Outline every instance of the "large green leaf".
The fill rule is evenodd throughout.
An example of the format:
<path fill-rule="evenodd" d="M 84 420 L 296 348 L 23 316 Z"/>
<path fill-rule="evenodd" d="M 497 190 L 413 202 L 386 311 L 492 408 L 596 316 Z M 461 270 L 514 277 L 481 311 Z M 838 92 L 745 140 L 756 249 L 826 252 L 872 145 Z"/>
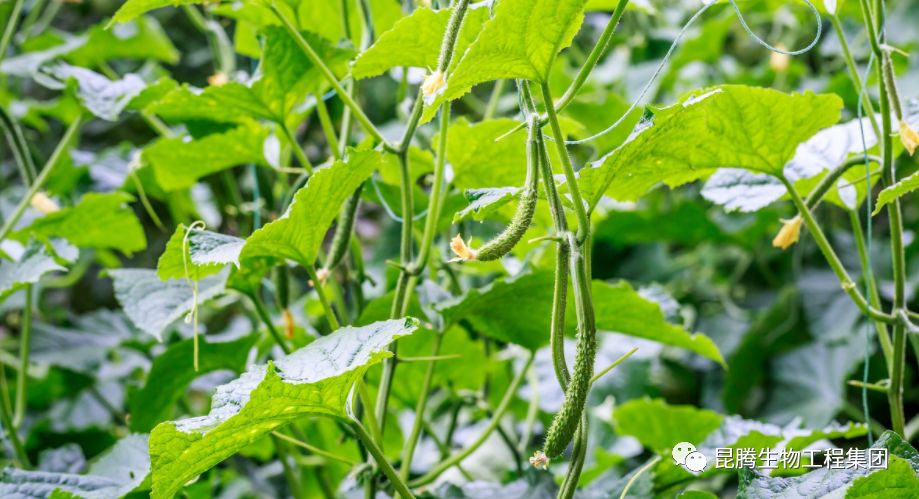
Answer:
<path fill-rule="evenodd" d="M 268 132 L 267 128 L 251 122 L 222 133 L 215 133 L 196 140 L 189 140 L 185 138 L 162 138 L 144 149 L 143 158 L 151 164 L 158 184 L 167 191 L 189 188 L 200 178 L 234 166 L 252 163 L 263 165 L 267 162 L 265 158 L 264 147 Z"/>
<path fill-rule="evenodd" d="M 512 135 L 497 142 L 494 140 L 515 126 L 517 122 L 511 119 L 504 118 L 488 120 L 472 124 L 461 118 L 449 126 L 448 137 L 449 147 L 446 156 L 454 171 L 453 183 L 458 189 L 522 186 L 526 175 L 526 157 L 525 134 L 520 133 Z"/>
<path fill-rule="evenodd" d="M 225 369 L 240 373 L 246 366 L 248 354 L 259 335 L 250 335 L 233 341 L 217 342 L 199 341 L 198 369 L 193 365 L 194 353 L 194 341 L 189 339 L 173 344 L 164 352 L 155 358 L 142 388 L 129 394 L 130 426 L 133 431 L 148 432 L 157 424 L 168 419 L 172 409 L 194 379 L 207 373 Z"/>
<path fill-rule="evenodd" d="M 890 456 L 887 470 L 879 470 L 866 476 L 856 478 L 846 492 L 846 499 L 862 498 L 887 499 L 914 497 L 919 489 L 919 477 L 917 471 L 910 466 L 910 462 L 896 456 Z"/>
<path fill-rule="evenodd" d="M 722 167 L 737 168 L 774 175 L 782 175 L 784 166 L 793 158 L 798 146 L 821 129 L 833 124 L 839 119 L 842 100 L 834 95 L 816 95 L 811 92 L 788 94 L 769 89 L 734 85 L 725 85 L 689 95 L 673 106 L 658 112 L 652 123 L 641 123 L 627 142 L 594 164 L 579 171 L 579 184 L 589 204 L 593 206 L 605 194 L 619 201 L 636 200 L 655 185 L 663 183 L 672 187 L 701 178 Z"/>
<path fill-rule="evenodd" d="M 396 339 L 412 334 L 418 326 L 417 319 L 407 318 L 374 323 L 363 327 L 344 327 L 275 362 L 252 367 L 238 379 L 217 389 L 209 415 L 159 425 L 153 430 L 150 440 L 150 450 L 153 472 L 153 499 L 169 498 L 179 491 L 185 483 L 269 432 L 295 420 L 308 416 L 347 417 L 347 406 L 353 384 L 361 379 L 369 367 L 392 355 L 387 347 Z"/>
<path fill-rule="evenodd" d="M 327 230 L 337 215 L 342 204 L 371 174 L 383 160 L 385 154 L 375 151 L 362 151 L 350 150 L 345 161 L 337 161 L 328 167 L 317 170 L 305 186 L 298 191 L 286 213 L 279 219 L 268 224 L 253 233 L 247 240 L 242 252 L 242 259 L 261 256 L 287 258 L 308 267 L 313 265 Z"/>
<path fill-rule="evenodd" d="M 148 16 L 144 16 L 131 21 L 106 29 L 101 25 L 92 26 L 86 33 L 86 43 L 64 57 L 69 62 L 77 66 L 96 67 L 105 62 L 114 59 L 155 60 L 173 65 L 178 62 L 180 54 L 155 18 Z"/>
<path fill-rule="evenodd" d="M 239 255 L 245 241 L 239 238 L 205 230 L 194 230 L 187 236 L 187 250 L 183 258 L 183 250 L 187 228 L 180 224 L 167 243 L 165 250 L 161 255 L 157 265 L 157 276 L 162 280 L 186 277 L 186 265 L 188 270 L 188 277 L 194 280 L 199 280 L 207 276 L 218 273 L 221 269 L 230 264 L 239 266 Z"/>
<path fill-rule="evenodd" d="M 494 17 L 487 22 L 476 40 L 470 45 L 454 68 L 447 75 L 447 87 L 434 105 L 426 107 L 425 119 L 432 118 L 440 102 L 459 98 L 477 84 L 503 78 L 517 78 L 543 82 L 548 81 L 550 68 L 559 51 L 569 45 L 580 27 L 583 17 L 586 0 L 503 0 L 496 6 Z"/>
<path fill-rule="evenodd" d="M 164 7 L 196 4 L 197 3 L 205 3 L 200 0 L 127 0 L 120 7 L 112 19 L 111 23 L 124 23 L 133 19 L 147 12 Z"/>
<path fill-rule="evenodd" d="M 130 435 L 120 440 L 91 466 L 86 475 L 37 471 L 26 471 L 8 467 L 0 473 L 0 496 L 13 498 L 18 497 L 80 497 L 88 499 L 107 499 L 121 497 L 137 488 L 146 478 L 150 469 L 147 435 Z"/>
<path fill-rule="evenodd" d="M 399 21 L 388 31 L 382 34 L 372 46 L 358 56 L 353 65 L 352 72 L 353 77 L 359 79 L 375 76 L 395 67 L 415 67 L 427 69 L 433 69 L 437 67 L 443 37 L 453 9 L 449 8 L 434 11 L 425 7 L 421 7 Z M 457 39 L 454 53 L 461 56 L 469 45 L 475 40 L 484 22 L 489 18 L 489 9 L 487 5 L 471 6 L 466 14 L 462 28 Z M 454 67 L 459 58 L 454 57 Z"/>
<path fill-rule="evenodd" d="M 832 469 L 825 466 L 799 476 L 787 478 L 771 477 L 749 470 L 742 470 L 739 491 L 739 495 L 748 499 L 824 497 L 840 497 L 848 491 L 854 489 L 855 498 L 886 482 L 888 477 L 871 478 L 874 474 L 889 473 L 890 471 L 871 469 L 857 465 L 848 458 L 844 466 Z M 898 458 L 906 463 L 914 475 L 919 472 L 919 453 L 908 443 L 895 433 L 887 431 L 875 442 L 871 449 L 886 449 L 889 456 Z M 896 474 L 907 471 L 901 465 L 896 465 Z M 911 495 L 894 495 L 889 497 L 911 497 Z M 870 477 L 861 482 L 858 479 L 866 475 Z M 870 495 L 870 497 L 888 497 L 884 495 Z M 852 485 L 855 483 L 861 483 L 857 488 Z M 890 463 L 896 462 L 893 458 Z"/>
<path fill-rule="evenodd" d="M 190 283 L 184 279 L 171 279 L 165 282 L 159 279 L 154 269 L 115 269 L 107 271 L 114 281 L 115 296 L 132 322 L 140 329 L 162 341 L 162 334 L 173 322 L 185 316 L 194 306 L 193 292 Z M 224 291 L 228 272 L 224 272 L 201 279 L 198 292 L 198 304 L 202 303 L 216 296 Z"/>
<path fill-rule="evenodd" d="M 60 237 L 81 248 L 107 248 L 116 249 L 126 253 L 143 250 L 146 246 L 146 239 L 141 225 L 135 214 L 126 204 L 134 199 L 130 194 L 120 192 L 110 193 L 87 193 L 76 206 L 61 209 L 36 220 L 32 225 L 17 232 L 16 236 L 21 238 L 26 235 L 40 235 L 46 237 Z"/>
<path fill-rule="evenodd" d="M 184 85 L 153 102 L 147 109 L 169 122 L 210 121 L 242 124 L 251 119 L 266 119 L 276 121 L 280 120 L 255 91 L 240 82 L 229 82 L 223 85 L 206 87 L 203 91 Z"/>
<path fill-rule="evenodd" d="M 664 451 L 681 442 L 699 443 L 722 424 L 724 417 L 712 411 L 687 405 L 670 405 L 662 400 L 645 398 L 629 401 L 615 408 L 613 416 L 618 434 L 634 436 L 646 447 L 655 451 Z"/>
<path fill-rule="evenodd" d="M 31 239 L 15 262 L 0 258 L 0 302 L 12 293 L 28 284 L 38 282 L 43 275 L 50 272 L 66 270 L 65 264 L 71 263 L 77 255 L 77 250 L 63 241 L 58 243 L 59 248 L 55 248 L 48 244 Z"/>
<path fill-rule="evenodd" d="M 700 333 L 690 334 L 681 327 L 667 322 L 659 304 L 644 298 L 625 281 L 612 284 L 595 280 L 592 287 L 596 326 L 600 330 L 615 332 L 645 339 L 688 350 L 725 365 L 724 360 L 716 345 L 706 336 Z M 576 323 L 572 317 L 568 324 Z"/>

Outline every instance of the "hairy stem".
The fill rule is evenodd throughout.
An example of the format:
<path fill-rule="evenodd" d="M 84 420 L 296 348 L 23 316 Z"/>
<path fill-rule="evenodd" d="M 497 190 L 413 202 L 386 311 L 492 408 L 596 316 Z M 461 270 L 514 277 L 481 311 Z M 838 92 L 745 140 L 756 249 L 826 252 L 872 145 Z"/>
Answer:
<path fill-rule="evenodd" d="M 368 433 L 362 424 L 355 420 L 351 420 L 350 425 L 359 439 L 365 446 L 373 458 L 376 463 L 390 481 L 395 489 L 403 498 L 408 499 L 415 497 L 405 483 L 386 458 L 382 450 Z"/>
<path fill-rule="evenodd" d="M 24 288 L 25 298 L 25 302 L 22 314 L 22 324 L 20 332 L 20 347 L 19 354 L 20 366 L 17 378 L 15 404 L 13 423 L 13 427 L 18 428 L 21 424 L 25 415 L 26 403 L 26 398 L 28 382 L 28 372 L 31 342 L 33 298 L 33 285 L 27 284 Z"/>

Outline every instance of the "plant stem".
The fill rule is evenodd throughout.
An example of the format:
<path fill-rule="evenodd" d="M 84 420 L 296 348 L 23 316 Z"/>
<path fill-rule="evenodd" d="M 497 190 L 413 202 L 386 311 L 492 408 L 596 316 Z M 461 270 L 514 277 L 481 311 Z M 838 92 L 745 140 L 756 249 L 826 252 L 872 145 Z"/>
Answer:
<path fill-rule="evenodd" d="M 316 101 L 316 112 L 331 152 L 333 158 L 339 161 L 342 157 L 338 140 L 325 102 L 321 93 L 317 91 L 313 94 Z"/>
<path fill-rule="evenodd" d="M 619 1 L 611 17 L 596 43 L 575 78 L 559 100 L 556 106 L 559 111 L 564 108 L 574 99 L 607 48 L 611 39 L 614 34 L 624 12 L 629 0 L 619 0 Z"/>
<path fill-rule="evenodd" d="M 29 185 L 33 182 L 36 175 L 35 166 L 26 141 L 21 128 L 13 116 L 9 114 L 4 106 L 0 106 L 0 123 L 6 136 L 15 161 L 19 169 L 24 185 Z"/>
<path fill-rule="evenodd" d="M 9 15 L 5 29 L 0 40 L 0 62 L 4 59 L 11 40 L 15 32 L 24 3 L 23 0 L 15 0 Z"/>
<path fill-rule="evenodd" d="M 396 491 L 404 498 L 414 498 L 414 496 L 406 484 L 388 461 L 381 449 L 371 437 L 361 423 L 355 420 L 351 420 L 350 423 L 357 436 L 365 446 L 372 456 L 374 460 L 393 485 Z"/>
<path fill-rule="evenodd" d="M 803 219 L 805 225 L 812 234 L 816 243 L 841 284 L 842 288 L 852 299 L 860 310 L 874 320 L 892 324 L 896 322 L 896 318 L 892 315 L 885 313 L 870 306 L 866 300 L 859 291 L 833 249 L 819 225 L 792 183 L 783 177 L 779 179 L 784 183 L 791 198 Z"/>
<path fill-rule="evenodd" d="M 342 86 L 337 77 L 287 17 L 272 3 L 270 8 L 312 64 L 317 67 L 345 105 L 349 108 L 357 120 L 368 134 L 388 148 L 393 149 L 380 132 L 366 115 L 358 104 Z"/>
<path fill-rule="evenodd" d="M 255 293 L 247 294 L 245 295 L 249 297 L 260 320 L 264 323 L 272 337 L 285 354 L 291 353 L 291 350 L 273 323 L 271 318 L 260 298 Z"/>
<path fill-rule="evenodd" d="M 447 147 L 447 141 L 451 108 L 449 102 L 442 105 L 439 130 L 439 139 L 429 205 L 429 210 L 425 220 L 424 230 L 419 248 L 419 252 L 416 262 L 410 266 L 413 275 L 420 273 L 427 264 L 430 252 L 443 204 L 444 179 L 446 167 Z M 408 215 L 403 214 L 403 219 Z"/>
<path fill-rule="evenodd" d="M 2 421 L 6 436 L 10 441 L 14 450 L 14 460 L 19 467 L 26 469 L 31 467 L 27 454 L 23 446 L 13 421 L 13 417 L 8 403 L 0 403 L 0 417 L 2 417 Z M 2 379 L 6 380 L 5 367 L 0 366 L 0 370 L 2 370 Z"/>
<path fill-rule="evenodd" d="M 411 487 L 417 487 L 431 483 L 446 470 L 462 461 L 480 447 L 497 428 L 515 395 L 518 388 L 533 362 L 535 354 L 530 353 L 525 364 L 515 376 L 507 388 L 501 401 L 495 410 L 489 423 L 476 440 L 461 451 L 451 456 L 434 467 L 426 474 L 410 482 Z"/>
<path fill-rule="evenodd" d="M 644 465 L 634 473 L 627 483 L 619 497 L 619 499 L 625 499 L 629 491 L 639 477 L 645 472 L 656 464 L 661 460 L 661 456 L 656 456 Z"/>
<path fill-rule="evenodd" d="M 561 487 L 558 495 L 558 499 L 570 499 L 574 496 L 585 461 L 589 435 L 588 426 L 588 421 L 586 413 L 582 413 L 580 422 L 575 437 L 572 452 L 572 459 Z"/>
<path fill-rule="evenodd" d="M 352 460 L 324 450 L 297 439 L 274 430 L 271 435 L 276 438 L 283 440 L 293 445 L 303 448 L 313 454 L 335 461 L 340 462 L 349 466 L 353 466 L 357 464 Z"/>
<path fill-rule="evenodd" d="M 301 499 L 302 495 L 301 486 L 293 468 L 291 466 L 288 453 L 286 447 L 276 432 L 270 433 L 278 458 L 282 465 L 284 475 L 292 496 L 296 499 Z"/>
<path fill-rule="evenodd" d="M 25 302 L 22 314 L 22 326 L 20 332 L 20 348 L 19 352 L 20 368 L 17 374 L 17 379 L 15 405 L 13 420 L 13 427 L 18 428 L 21 424 L 25 415 L 26 401 L 26 394 L 28 382 L 28 372 L 30 351 L 32 324 L 33 294 L 33 288 L 31 284 L 26 284 L 24 288 L 25 296 Z"/>
<path fill-rule="evenodd" d="M 297 158 L 299 164 L 309 175 L 313 175 L 314 169 L 311 163 L 298 143 L 296 137 L 284 121 L 282 119 L 279 123 L 281 129 L 290 144 L 294 154 Z"/>
<path fill-rule="evenodd" d="M 593 384 L 628 358 L 636 352 L 638 351 L 638 347 L 634 347 L 629 351 L 618 358 L 608 366 L 599 372 L 595 374 L 591 381 L 591 385 Z"/>
<path fill-rule="evenodd" d="M 590 223 L 578 185 L 573 165 L 565 143 L 565 136 L 562 131 L 548 84 L 544 82 L 541 86 L 544 104 L 548 120 L 551 127 L 567 184 L 576 216 L 578 221 L 577 236 L 578 243 L 582 243 L 587 239 L 590 228 Z"/>
<path fill-rule="evenodd" d="M 331 331 L 335 331 L 341 328 L 340 323 L 332 307 L 324 289 L 324 283 L 320 281 L 314 266 L 305 266 L 308 275 L 313 284 L 327 320 L 329 324 Z"/>
<path fill-rule="evenodd" d="M 483 121 L 491 119 L 496 115 L 498 106 L 500 102 L 500 99 L 506 85 L 506 79 L 500 79 L 495 82 L 484 112 L 482 117 Z"/>
<path fill-rule="evenodd" d="M 871 267 L 870 256 L 867 252 L 865 236 L 862 227 L 857 211 L 853 209 L 849 210 L 850 221 L 865 280 L 869 289 L 868 299 L 871 306 L 877 309 L 881 307 L 879 294 L 876 281 Z M 892 344 L 887 326 L 884 322 L 878 321 L 873 321 L 876 329 L 883 354 L 888 371 L 889 371 L 892 365 L 893 353 Z"/>
<path fill-rule="evenodd" d="M 79 129 L 82 122 L 82 116 L 78 115 L 67 129 L 38 176 L 28 190 L 26 194 L 6 221 L 2 229 L 0 229 L 0 242 L 2 242 L 22 216 L 35 194 L 42 188 L 62 156 L 69 143 Z"/>
<path fill-rule="evenodd" d="M 881 132 L 873 105 L 868 95 L 864 90 L 864 86 L 856 64 L 851 54 L 850 48 L 840 21 L 837 15 L 830 15 L 830 20 L 833 26 L 840 44 L 845 62 L 850 75 L 851 80 L 855 89 L 872 125 L 876 137 L 880 137 Z"/>
<path fill-rule="evenodd" d="M 436 358 L 439 355 L 443 337 L 443 332 L 438 331 L 435 335 L 431 354 L 435 359 L 429 361 L 424 376 L 415 409 L 415 415 L 412 428 L 408 438 L 405 442 L 402 452 L 400 470 L 400 475 L 404 480 L 408 479 L 415 449 L 420 436 L 424 420 L 424 415 L 434 374 L 437 361 Z"/>

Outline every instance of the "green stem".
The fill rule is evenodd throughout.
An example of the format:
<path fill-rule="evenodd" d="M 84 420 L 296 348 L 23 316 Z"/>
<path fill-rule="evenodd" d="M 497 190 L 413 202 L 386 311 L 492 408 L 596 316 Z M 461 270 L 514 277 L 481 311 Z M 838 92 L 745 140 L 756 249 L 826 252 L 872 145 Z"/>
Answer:
<path fill-rule="evenodd" d="M 38 176 L 32 184 L 26 194 L 6 221 L 2 229 L 0 229 L 0 242 L 2 242 L 22 216 L 35 194 L 42 188 L 62 156 L 69 143 L 79 129 L 82 122 L 82 116 L 77 116 L 67 129 Z"/>
<path fill-rule="evenodd" d="M 661 460 L 661 456 L 656 456 L 652 459 L 633 474 L 633 475 L 626 484 L 621 493 L 618 499 L 624 499 L 628 497 L 628 493 L 631 488 L 640 476 L 645 472 L 656 464 Z"/>
<path fill-rule="evenodd" d="M 276 438 L 283 440 L 291 444 L 302 448 L 313 454 L 323 457 L 330 460 L 339 462 L 349 466 L 353 466 L 358 464 L 352 460 L 324 450 L 297 439 L 276 431 L 271 433 L 271 435 Z"/>
<path fill-rule="evenodd" d="M 31 284 L 27 284 L 24 288 L 25 296 L 25 301 L 22 318 L 22 325 L 20 333 L 20 348 L 19 353 L 20 367 L 17 377 L 15 404 L 13 423 L 14 427 L 18 428 L 21 424 L 25 415 L 26 401 L 26 396 L 28 381 L 28 371 L 30 354 L 32 323 L 33 295 L 33 289 Z"/>
<path fill-rule="evenodd" d="M 2 421 L 6 436 L 10 441 L 14 450 L 14 459 L 18 467 L 26 469 L 31 467 L 27 454 L 15 427 L 9 404 L 5 403 L 0 403 L 0 417 L 2 417 Z M 1 367 L 3 379 L 5 381 L 6 377 L 5 372 L 5 367 Z"/>
<path fill-rule="evenodd" d="M 565 143 L 565 136 L 562 131 L 555 108 L 548 83 L 543 83 L 541 86 L 544 103 L 548 120 L 554 137 L 557 150 L 562 166 L 578 223 L 577 238 L 579 243 L 585 241 L 590 229 L 590 224 L 586 209 L 581 195 L 573 165 Z"/>
<path fill-rule="evenodd" d="M 341 160 L 341 153 L 339 144 L 334 127 L 330 117 L 328 109 L 321 93 L 317 91 L 313 94 L 316 101 L 316 112 L 330 149 L 333 158 L 337 160 Z"/>
<path fill-rule="evenodd" d="M 852 299 L 861 311 L 869 316 L 872 320 L 881 321 L 892 325 L 897 321 L 893 315 L 887 314 L 870 306 L 860 292 L 836 254 L 819 225 L 792 183 L 785 178 L 781 178 L 792 200 L 803 219 L 805 225 L 812 234 L 816 243 L 841 284 L 842 288 Z"/>
<path fill-rule="evenodd" d="M 557 496 L 560 499 L 569 499 L 573 498 L 578 486 L 580 476 L 585 462 L 589 435 L 587 413 L 582 413 L 581 418 L 574 441 L 572 452 L 572 458 L 564 480 Z"/>
<path fill-rule="evenodd" d="M 13 116 L 9 114 L 4 106 L 0 106 L 0 125 L 3 129 L 24 183 L 25 185 L 29 185 L 33 182 L 36 175 L 35 166 L 26 141 L 21 128 Z"/>
<path fill-rule="evenodd" d="M 417 260 L 410 267 L 412 274 L 417 275 L 427 264 L 443 205 L 444 179 L 446 166 L 448 130 L 451 112 L 451 107 L 449 103 L 444 103 L 441 109 L 437 154 L 429 203 L 429 208 L 420 245 Z M 403 218 L 410 217 L 412 213 L 407 214 L 403 213 Z"/>
<path fill-rule="evenodd" d="M 340 323 L 332 307 L 324 289 L 324 283 L 320 281 L 314 266 L 305 266 L 306 270 L 309 277 L 312 281 L 325 315 L 330 327 L 331 331 L 335 331 L 341 328 Z"/>
<path fill-rule="evenodd" d="M 474 442 L 468 445 L 461 451 L 451 456 L 434 467 L 426 474 L 410 482 L 411 487 L 419 487 L 430 483 L 437 479 L 444 471 L 461 462 L 481 446 L 497 428 L 510 405 L 519 386 L 533 362 L 534 354 L 530 353 L 525 364 L 515 376 L 506 390 L 488 425 Z"/>
<path fill-rule="evenodd" d="M 396 491 L 404 498 L 409 499 L 415 497 L 406 484 L 388 461 L 383 452 L 366 430 L 357 420 L 351 420 L 350 423 L 357 436 L 365 446 L 372 456 L 374 460 L 393 485 Z"/>
<path fill-rule="evenodd" d="M 558 111 L 566 107 L 574 99 L 607 48 L 611 39 L 614 34 L 624 12 L 629 0 L 619 0 L 617 5 L 608 23 L 575 78 L 566 90 L 556 105 Z"/>
<path fill-rule="evenodd" d="M 342 86 L 337 77 L 298 30 L 284 14 L 273 3 L 270 8 L 312 64 L 316 66 L 336 92 L 341 100 L 351 111 L 367 133 L 386 147 L 391 149 L 387 141 L 366 115 L 358 104 Z"/>
<path fill-rule="evenodd" d="M 314 173 L 314 168 L 302 149 L 299 145 L 295 136 L 285 122 L 283 120 L 278 123 L 283 133 L 288 140 L 295 155 L 301 167 L 305 169 L 310 176 Z"/>
<path fill-rule="evenodd" d="M 638 351 L 638 347 L 634 347 L 629 351 L 618 358 L 608 366 L 599 372 L 595 374 L 593 378 L 590 380 L 591 386 L 592 385 L 632 355 Z"/>
<path fill-rule="evenodd" d="M 2 36 L 0 39 L 0 62 L 4 59 L 11 40 L 15 32 L 23 6 L 23 0 L 15 0 Z"/>
<path fill-rule="evenodd" d="M 850 221 L 864 277 L 868 286 L 868 296 L 869 304 L 873 307 L 880 310 L 881 306 L 879 293 L 870 262 L 870 256 L 867 251 L 865 235 L 857 211 L 853 209 L 849 210 Z M 876 329 L 888 372 L 892 366 L 893 354 L 893 349 L 888 329 L 885 323 L 878 321 L 873 321 Z"/>
<path fill-rule="evenodd" d="M 852 82 L 858 95 L 862 105 L 871 123 L 876 137 L 879 137 L 881 132 L 873 105 L 868 95 L 864 90 L 864 86 L 856 64 L 851 54 L 850 48 L 840 21 L 837 15 L 830 15 L 830 20 L 833 26 L 840 44 L 845 62 Z"/>
<path fill-rule="evenodd" d="M 491 119 L 496 115 L 498 106 L 503 92 L 506 85 L 506 79 L 498 79 L 495 83 L 491 93 L 489 99 L 482 117 L 483 121 Z"/>
<path fill-rule="evenodd" d="M 248 296 L 253 304 L 256 313 L 260 319 L 267 328 L 272 337 L 285 354 L 289 354 L 292 350 L 287 344 L 273 323 L 271 318 L 260 298 L 255 293 L 247 294 L 245 295 Z"/>
<path fill-rule="evenodd" d="M 289 460 L 289 455 L 286 447 L 282 440 L 273 432 L 271 436 L 278 458 L 282 465 L 283 472 L 292 496 L 296 499 L 301 499 L 302 495 L 301 486 L 293 468 L 292 467 Z"/>
<path fill-rule="evenodd" d="M 424 415 L 435 370 L 437 359 L 428 362 L 415 409 L 415 416 L 410 434 L 403 447 L 401 460 L 400 475 L 404 480 L 408 479 L 415 449 L 420 436 L 424 420 Z M 434 338 L 434 342 L 431 355 L 435 357 L 439 355 L 443 337 L 443 332 L 437 332 Z"/>

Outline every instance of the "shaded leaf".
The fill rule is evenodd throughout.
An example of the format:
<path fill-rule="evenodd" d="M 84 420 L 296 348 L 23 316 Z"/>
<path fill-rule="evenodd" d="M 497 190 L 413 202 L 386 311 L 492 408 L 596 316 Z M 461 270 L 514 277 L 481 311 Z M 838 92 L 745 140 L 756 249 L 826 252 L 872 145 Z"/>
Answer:
<path fill-rule="evenodd" d="M 687 405 L 670 405 L 662 400 L 644 398 L 627 402 L 615 408 L 613 416 L 618 434 L 634 436 L 647 448 L 660 452 L 668 450 L 676 444 L 685 441 L 692 443 L 701 441 L 721 425 L 724 417 L 712 411 Z"/>
<path fill-rule="evenodd" d="M 160 340 L 164 331 L 176 320 L 185 316 L 193 307 L 194 303 L 192 289 L 185 279 L 171 279 L 164 282 L 157 277 L 155 269 L 115 269 L 107 271 L 114 281 L 115 295 L 127 315 L 138 328 Z M 224 291 L 228 272 L 224 271 L 215 275 L 203 278 L 199 283 L 198 304 L 203 303 Z"/>
<path fill-rule="evenodd" d="M 153 469 L 153 499 L 172 497 L 185 483 L 269 432 L 297 419 L 310 415 L 322 415 L 344 419 L 352 387 L 365 373 L 369 367 L 392 355 L 388 349 L 389 344 L 401 337 L 412 334 L 418 326 L 417 319 L 408 318 L 374 323 L 363 327 L 346 327 L 316 340 L 298 351 L 267 365 L 253 366 L 239 378 L 218 388 L 208 415 L 158 425 L 151 434 L 150 452 Z"/>
<path fill-rule="evenodd" d="M 21 237 L 27 234 L 63 238 L 80 248 L 111 248 L 127 253 L 143 250 L 146 246 L 146 238 L 139 220 L 131 209 L 125 205 L 133 200 L 132 195 L 122 192 L 110 193 L 87 193 L 77 205 L 53 212 L 38 219 L 30 226 L 17 232 L 16 237 Z"/>
<path fill-rule="evenodd" d="M 28 284 L 37 283 L 43 275 L 50 272 L 66 270 L 65 264 L 72 262 L 77 250 L 69 251 L 64 247 L 59 255 L 50 245 L 32 239 L 25 247 L 20 257 L 15 261 L 0 259 L 0 301 Z"/>
<path fill-rule="evenodd" d="M 156 424 L 168 419 L 175 404 L 183 395 L 194 379 L 207 373 L 224 369 L 240 372 L 245 368 L 249 351 L 258 338 L 256 334 L 231 341 L 223 342 L 199 341 L 199 363 L 197 371 L 193 365 L 194 351 L 193 339 L 184 340 L 169 346 L 167 350 L 155 358 L 142 388 L 129 394 L 128 400 L 130 412 L 130 426 L 133 431 L 147 432 L 151 430 Z"/>
<path fill-rule="evenodd" d="M 146 87 L 146 83 L 138 76 L 132 73 L 125 75 L 121 80 L 111 80 L 105 76 L 88 69 L 63 63 L 57 63 L 41 67 L 35 78 L 38 82 L 52 89 L 63 89 L 73 82 L 76 95 L 84 107 L 94 115 L 99 118 L 110 121 L 116 121 L 121 113 Z"/>
<path fill-rule="evenodd" d="M 251 163 L 266 165 L 264 149 L 268 133 L 267 129 L 252 122 L 248 123 L 225 132 L 212 134 L 196 140 L 185 138 L 161 138 L 143 150 L 143 158 L 151 164 L 158 184 L 165 190 L 170 191 L 191 187 L 199 178 L 239 165 Z"/>
<path fill-rule="evenodd" d="M 459 212 L 455 213 L 453 220 L 453 224 L 468 218 L 480 221 L 486 218 L 519 195 L 521 188 L 513 187 L 504 187 L 500 188 L 467 189 L 464 193 L 469 205 Z"/>
<path fill-rule="evenodd" d="M 132 491 L 142 483 L 149 472 L 150 462 L 146 435 L 131 435 L 120 440 L 91 466 L 86 475 L 81 475 L 40 471 L 26 471 L 8 467 L 0 473 L 0 494 L 4 497 L 50 497 L 54 493 L 65 492 L 67 497 L 80 497 L 88 499 L 108 499 L 122 496 Z"/>
<path fill-rule="evenodd" d="M 460 189 L 523 186 L 526 172 L 526 159 L 525 134 L 517 133 L 495 143 L 495 139 L 512 129 L 519 123 L 514 120 L 505 118 L 484 121 L 472 124 L 461 118 L 449 126 L 448 137 L 449 147 L 447 153 L 447 158 L 454 171 L 453 183 Z"/>

